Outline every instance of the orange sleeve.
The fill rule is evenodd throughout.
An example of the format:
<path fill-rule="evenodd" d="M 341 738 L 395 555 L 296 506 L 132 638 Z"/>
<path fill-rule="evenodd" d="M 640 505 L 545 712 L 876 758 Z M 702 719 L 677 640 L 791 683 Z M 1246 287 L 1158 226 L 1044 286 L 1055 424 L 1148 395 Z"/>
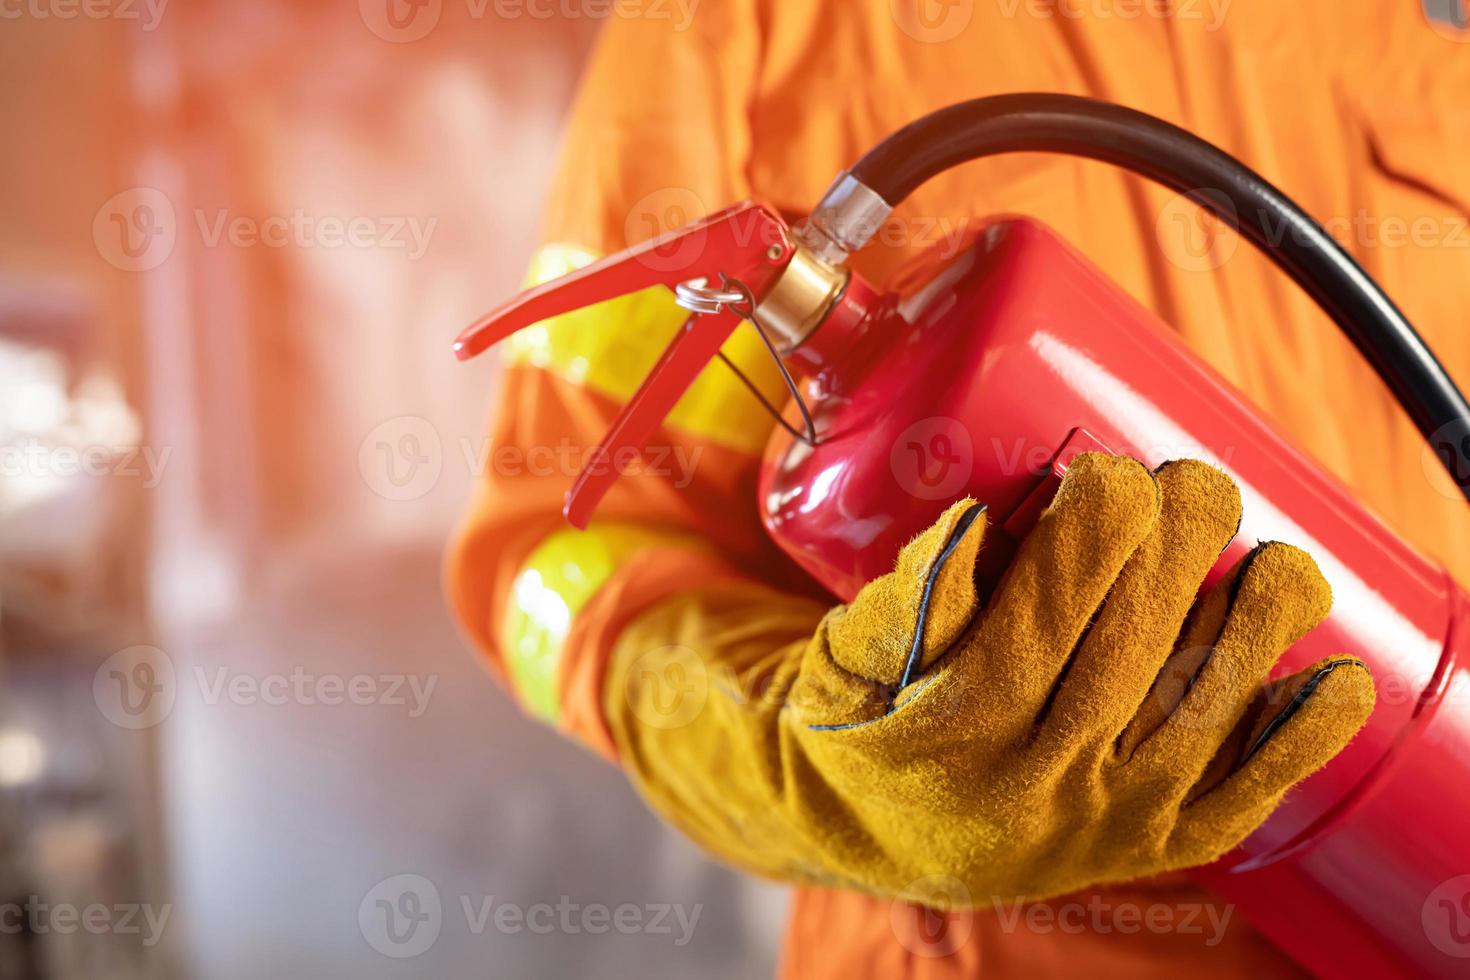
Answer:
<path fill-rule="evenodd" d="M 652 291 L 542 323 L 514 337 L 500 354 L 505 365 L 483 474 L 448 551 L 447 588 L 453 608 L 479 651 L 530 711 L 608 750 L 600 724 L 600 667 L 626 618 L 691 582 L 735 574 L 789 584 L 803 581 L 767 540 L 755 511 L 758 461 L 772 422 L 724 364 L 713 363 L 681 402 L 637 464 L 619 479 L 583 535 L 568 533 L 560 512 L 565 491 L 684 317 L 666 293 Z M 636 18 L 612 18 L 596 50 L 573 110 L 547 210 L 544 244 L 533 262 L 532 280 L 550 278 L 747 195 L 745 165 L 750 150 L 743 80 L 755 78 L 758 44 L 751 1 L 743 0 L 702 13 L 682 31 L 678 25 Z M 741 330 L 724 349 L 778 404 L 784 391 L 755 339 Z M 664 560 L 633 562 L 633 557 L 651 550 Z"/>
<path fill-rule="evenodd" d="M 612 17 L 594 50 L 568 122 L 560 164 L 546 210 L 544 234 L 547 241 L 575 243 L 600 254 L 615 252 L 749 196 L 752 149 L 751 106 L 761 65 L 759 17 L 755 0 L 734 0 L 700 7 L 687 24 L 653 17 Z"/>

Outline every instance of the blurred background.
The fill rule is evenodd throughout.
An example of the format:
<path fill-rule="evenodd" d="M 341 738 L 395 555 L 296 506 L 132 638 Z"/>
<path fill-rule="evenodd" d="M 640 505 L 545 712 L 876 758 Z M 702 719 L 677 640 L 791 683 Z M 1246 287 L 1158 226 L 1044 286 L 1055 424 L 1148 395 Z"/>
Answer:
<path fill-rule="evenodd" d="M 0 11 L 0 119 L 9 144 L 0 167 L 0 978 L 343 976 L 769 976 L 785 895 L 720 871 L 658 825 L 613 770 L 517 713 L 456 634 L 440 594 L 441 549 L 481 458 L 484 416 L 497 376 L 493 358 L 457 365 L 447 347 L 458 327 L 516 287 L 531 249 L 564 111 L 600 21 L 487 3 L 103 0 L 22 0 Z M 427 946 L 411 960 L 373 931 L 371 910 L 388 894 L 406 916 L 436 914 Z M 544 931 L 496 912 L 564 906 L 575 926 Z M 581 911 L 638 906 L 648 929 L 597 928 Z M 665 904 L 668 929 L 650 927 Z"/>

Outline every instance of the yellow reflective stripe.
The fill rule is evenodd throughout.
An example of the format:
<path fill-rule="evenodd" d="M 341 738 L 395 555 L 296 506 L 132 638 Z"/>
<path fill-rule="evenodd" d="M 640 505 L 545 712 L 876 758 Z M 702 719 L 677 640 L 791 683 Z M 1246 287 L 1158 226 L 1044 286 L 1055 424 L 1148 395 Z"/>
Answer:
<path fill-rule="evenodd" d="M 623 402 L 630 398 L 687 315 L 664 288 L 654 288 L 559 316 L 520 331 L 507 342 L 508 361 L 535 365 Z M 725 365 L 712 363 L 701 374 L 667 418 L 671 426 L 731 449 L 759 455 L 767 442 L 772 423 L 766 412 Z M 722 350 L 775 405 L 784 403 L 785 391 L 780 375 L 753 328 L 745 324 L 735 331 Z M 531 261 L 526 284 L 535 285 L 565 274 L 596 260 L 596 254 L 569 245 L 549 244 L 539 249 Z"/>
<path fill-rule="evenodd" d="M 569 528 L 551 533 L 528 557 L 514 581 L 503 627 L 506 668 L 514 691 L 532 714 L 554 723 L 560 714 L 558 675 L 565 642 L 575 616 L 631 554 L 652 544 L 693 544 L 692 540 L 627 524 L 594 522 L 585 532 Z"/>

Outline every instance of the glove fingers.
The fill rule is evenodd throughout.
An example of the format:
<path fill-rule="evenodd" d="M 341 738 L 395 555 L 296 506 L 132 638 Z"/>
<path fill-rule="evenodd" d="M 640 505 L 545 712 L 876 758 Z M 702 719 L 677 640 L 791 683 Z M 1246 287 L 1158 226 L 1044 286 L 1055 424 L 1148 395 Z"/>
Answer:
<path fill-rule="evenodd" d="M 1090 734 L 1101 735 L 1109 746 L 1136 714 L 1174 648 L 1201 583 L 1239 527 L 1241 508 L 1239 492 L 1231 479 L 1218 469 L 1196 460 L 1183 460 L 1165 464 L 1154 473 L 1162 495 L 1158 520 L 1129 560 L 1067 672 L 1045 723 L 1050 736 L 1072 742 Z"/>
<path fill-rule="evenodd" d="M 1289 677 L 1264 685 L 1231 738 L 1221 747 L 1185 807 L 1171 847 L 1183 848 L 1192 864 L 1212 860 L 1237 843 L 1263 822 L 1291 786 L 1308 777 L 1341 751 L 1366 722 L 1374 706 L 1376 688 L 1364 663 L 1348 656 L 1332 657 Z"/>
<path fill-rule="evenodd" d="M 909 682 L 953 644 L 974 617 L 979 602 L 973 570 L 983 541 L 986 524 L 985 507 L 967 497 L 949 507 L 937 522 L 903 548 L 894 571 L 869 583 L 847 607 L 834 611 L 826 622 L 832 658 L 843 669 L 862 678 L 893 686 Z"/>
<path fill-rule="evenodd" d="M 1331 603 L 1331 590 L 1310 556 L 1295 547 L 1270 541 L 1257 547 L 1205 597 L 1180 649 L 1170 659 L 1120 744 L 1120 757 L 1131 765 L 1168 770 L 1184 788 L 1194 784 L 1239 722 L 1281 653 L 1327 616 Z M 1214 621 L 1222 623 L 1212 643 L 1208 637 Z"/>
<path fill-rule="evenodd" d="M 1117 761 L 1125 762 L 1132 758 L 1140 745 L 1163 727 L 1193 685 L 1195 679 L 1211 654 L 1224 627 L 1239 578 L 1248 562 L 1243 560 L 1237 564 L 1198 601 L 1187 617 L 1183 632 L 1177 641 L 1171 654 L 1160 669 L 1144 700 L 1117 741 Z"/>
<path fill-rule="evenodd" d="M 1126 562 L 1153 527 L 1159 511 L 1159 491 L 1152 474 L 1137 460 L 1087 452 L 1074 459 L 1050 507 L 1023 542 L 981 625 L 977 645 L 987 658 L 967 665 L 994 694 L 986 699 L 1008 708 L 1005 727 L 1017 729 L 1034 724 L 1064 668 Z"/>

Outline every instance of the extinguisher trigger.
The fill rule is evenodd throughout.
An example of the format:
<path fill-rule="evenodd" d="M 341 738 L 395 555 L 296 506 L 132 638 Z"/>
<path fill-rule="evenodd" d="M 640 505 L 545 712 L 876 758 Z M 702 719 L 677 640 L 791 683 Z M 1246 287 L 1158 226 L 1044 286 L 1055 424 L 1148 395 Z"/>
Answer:
<path fill-rule="evenodd" d="M 647 443 L 707 364 L 718 355 L 722 346 L 743 319 L 733 309 L 725 308 L 714 314 L 690 314 L 632 397 L 614 421 L 598 446 L 592 451 L 565 498 L 563 514 L 574 527 L 585 528 L 595 508 L 616 481 L 647 448 Z"/>
<path fill-rule="evenodd" d="M 453 344 L 457 358 L 467 360 L 518 331 L 555 317 L 660 285 L 672 292 L 677 303 L 692 313 L 584 465 L 565 499 L 564 514 L 573 525 L 584 528 L 594 508 L 618 477 L 644 449 L 646 443 L 691 384 L 745 316 L 753 317 L 756 302 L 785 271 L 796 250 L 787 224 L 774 209 L 754 201 L 744 201 L 525 291 L 469 326 Z"/>
<path fill-rule="evenodd" d="M 773 209 L 753 201 L 746 201 L 604 258 L 564 276 L 526 290 L 506 304 L 480 318 L 460 334 L 452 347 L 458 359 L 467 360 L 517 331 L 557 316 L 657 286 L 694 297 L 702 295 L 697 283 L 724 276 L 744 283 L 754 295 L 760 295 L 787 265 L 795 249 L 785 222 Z"/>

